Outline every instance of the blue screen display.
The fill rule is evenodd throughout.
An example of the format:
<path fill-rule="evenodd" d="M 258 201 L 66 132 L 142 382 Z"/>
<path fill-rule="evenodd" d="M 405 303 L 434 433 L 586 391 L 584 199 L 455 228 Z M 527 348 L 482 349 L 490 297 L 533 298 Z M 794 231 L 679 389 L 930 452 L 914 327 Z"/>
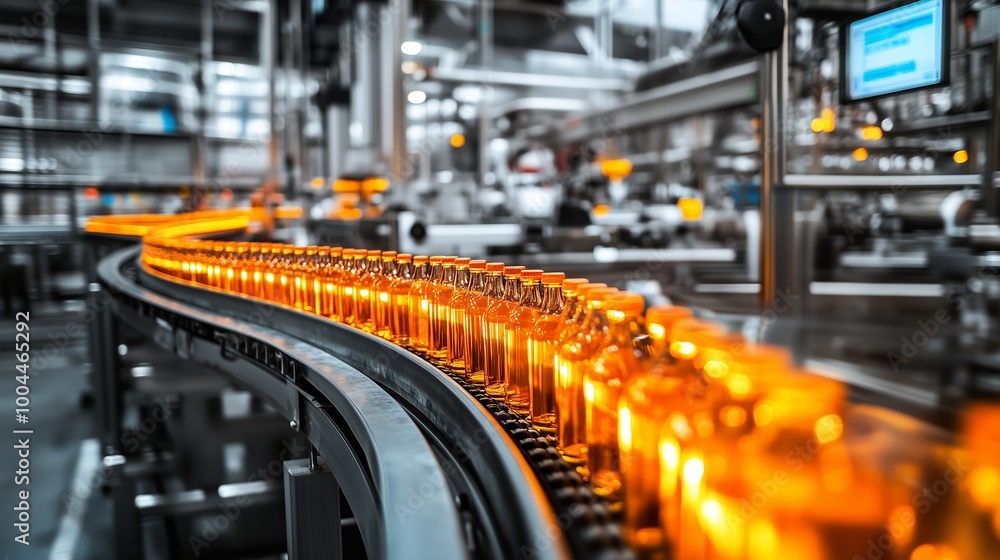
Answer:
<path fill-rule="evenodd" d="M 945 54 L 950 47 L 943 44 L 945 37 L 945 0 L 924 0 L 853 22 L 847 27 L 846 66 L 847 93 L 850 98 L 856 100 L 938 84 L 944 79 Z"/>

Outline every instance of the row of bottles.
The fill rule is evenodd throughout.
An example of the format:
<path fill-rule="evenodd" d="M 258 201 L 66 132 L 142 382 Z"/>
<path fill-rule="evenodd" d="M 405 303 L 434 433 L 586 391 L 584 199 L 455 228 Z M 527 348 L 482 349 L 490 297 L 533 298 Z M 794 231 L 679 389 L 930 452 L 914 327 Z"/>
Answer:
<path fill-rule="evenodd" d="M 481 388 L 557 440 L 561 452 L 622 515 L 627 539 L 642 557 L 682 560 L 803 559 L 972 560 L 1000 545 L 1000 408 L 976 409 L 982 420 L 969 424 L 965 447 L 926 445 L 927 457 L 891 456 L 877 429 L 850 429 L 854 426 L 896 425 L 869 411 L 864 415 L 847 405 L 844 385 L 797 369 L 784 349 L 750 343 L 675 306 L 645 308 L 643 297 L 580 278 L 481 260 L 357 249 L 159 239 L 146 241 L 144 265 L 165 275 L 290 306 L 356 327 L 418 353 Z M 923 512 L 917 498 L 934 466 L 957 460 L 976 465 L 935 511 Z M 939 516 L 956 516 L 974 524 L 938 524 Z"/>

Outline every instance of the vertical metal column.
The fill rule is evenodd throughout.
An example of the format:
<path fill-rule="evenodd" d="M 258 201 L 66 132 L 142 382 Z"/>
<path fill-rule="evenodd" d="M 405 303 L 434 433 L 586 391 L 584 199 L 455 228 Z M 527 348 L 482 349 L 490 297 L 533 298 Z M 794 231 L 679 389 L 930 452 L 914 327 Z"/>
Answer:
<path fill-rule="evenodd" d="M 760 207 L 761 235 L 760 266 L 761 304 L 766 307 L 772 306 L 780 290 L 791 289 L 794 260 L 789 245 L 792 241 L 794 225 L 794 191 L 782 189 L 786 167 L 786 144 L 787 72 L 789 65 L 789 1 L 783 0 L 783 6 L 786 16 L 785 35 L 780 48 L 764 55 L 760 74 L 761 130 L 761 174 Z"/>
<path fill-rule="evenodd" d="M 311 467 L 309 458 L 284 462 L 285 514 L 288 560 L 324 559 L 339 560 L 342 556 L 342 545 L 339 485 L 328 468 L 321 466 Z"/>
<path fill-rule="evenodd" d="M 993 94 L 988 138 L 987 143 L 987 153 L 985 169 L 985 190 L 983 198 L 983 203 L 988 215 L 992 217 L 1000 217 L 1000 96 L 995 93 L 1000 90 L 1000 39 L 995 39 L 992 50 L 993 72 Z"/>
<path fill-rule="evenodd" d="M 380 78 L 381 119 L 381 153 L 389 175 L 395 183 L 406 179 L 408 168 L 406 164 L 407 152 L 405 132 L 405 118 L 402 69 L 403 57 L 400 47 L 406 35 L 409 16 L 409 0 L 392 0 L 380 9 L 382 26 L 380 39 L 382 56 L 386 61 L 381 67 L 382 74 Z"/>
<path fill-rule="evenodd" d="M 106 455 L 116 453 L 120 442 L 121 402 L 120 388 L 116 363 L 116 341 L 112 311 L 110 307 L 110 295 L 97 283 L 91 283 L 88 287 L 89 294 L 87 304 L 94 317 L 88 333 L 89 337 L 92 381 L 95 387 L 96 398 L 100 419 L 102 447 Z"/>
<path fill-rule="evenodd" d="M 199 128 L 194 140 L 193 159 L 193 182 L 197 193 L 208 195 L 205 191 L 207 186 L 207 143 L 209 116 L 214 107 L 215 75 L 213 65 L 213 0 L 202 0 L 201 11 L 200 70 L 200 89 Z"/>
<path fill-rule="evenodd" d="M 91 82 L 91 94 L 90 99 L 91 121 L 97 123 L 100 119 L 99 111 L 100 95 L 100 23 L 99 19 L 100 9 L 100 0 L 88 0 L 87 7 L 87 33 L 89 56 L 89 66 Z"/>
<path fill-rule="evenodd" d="M 380 24 L 378 20 L 379 7 L 371 2 L 359 2 L 355 9 L 355 24 L 352 30 L 350 44 L 354 53 L 355 78 L 352 85 L 351 100 L 351 117 L 352 125 L 357 124 L 351 135 L 351 145 L 360 152 L 367 161 L 361 162 L 376 165 L 381 144 L 379 137 L 381 127 L 379 95 L 381 90 L 379 83 L 380 75 L 379 68 Z"/>
<path fill-rule="evenodd" d="M 276 74 L 277 24 L 277 0 L 270 0 L 261 18 L 260 51 L 261 62 L 267 74 L 268 84 L 268 114 L 269 126 L 268 149 L 268 178 L 278 178 L 279 158 L 278 134 L 284 125 L 279 125 L 277 118 Z"/>
<path fill-rule="evenodd" d="M 489 130 L 490 120 L 487 115 L 489 98 L 487 94 L 489 84 L 481 83 L 480 87 L 482 93 L 478 108 L 477 139 L 477 165 L 480 187 L 485 186 L 485 177 L 489 167 Z M 494 9 L 493 0 L 480 0 L 478 10 L 478 21 L 477 30 L 479 41 L 479 51 L 481 68 L 486 69 L 492 67 L 494 35 L 493 31 Z M 421 162 L 421 169 L 430 172 L 430 158 L 428 154 L 426 163 Z"/>

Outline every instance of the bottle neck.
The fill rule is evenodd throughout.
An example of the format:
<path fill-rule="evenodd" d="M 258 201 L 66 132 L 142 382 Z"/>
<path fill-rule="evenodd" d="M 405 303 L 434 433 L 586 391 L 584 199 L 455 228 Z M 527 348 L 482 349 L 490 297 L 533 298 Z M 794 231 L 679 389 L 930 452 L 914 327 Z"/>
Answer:
<path fill-rule="evenodd" d="M 455 282 L 456 270 L 454 266 L 448 266 L 443 268 L 442 276 L 439 282 L 445 285 L 453 286 Z"/>
<path fill-rule="evenodd" d="M 382 274 L 387 277 L 392 278 L 396 277 L 398 269 L 397 264 L 393 259 L 389 261 L 383 261 L 382 266 Z"/>
<path fill-rule="evenodd" d="M 488 274 L 485 281 L 485 285 L 484 294 L 490 297 L 500 298 L 502 294 L 502 276 L 499 274 Z"/>
<path fill-rule="evenodd" d="M 506 283 L 503 296 L 503 299 L 509 302 L 516 303 L 520 301 L 521 297 L 521 280 L 518 278 L 506 278 Z"/>
<path fill-rule="evenodd" d="M 377 276 L 382 274 L 382 264 L 381 260 L 376 259 L 374 260 L 369 260 L 368 262 L 367 269 L 370 274 Z"/>
<path fill-rule="evenodd" d="M 443 266 L 439 264 L 431 265 L 430 277 L 430 281 L 434 283 L 440 283 L 443 277 Z"/>
<path fill-rule="evenodd" d="M 521 291 L 521 295 L 519 302 L 521 305 L 535 309 L 539 309 L 542 303 L 542 299 L 539 282 L 535 281 L 522 282 Z"/>
<path fill-rule="evenodd" d="M 564 304 L 562 288 L 557 284 L 554 285 L 544 286 L 541 304 L 541 311 L 546 314 L 557 315 L 563 311 Z"/>
<path fill-rule="evenodd" d="M 469 289 L 470 285 L 470 270 L 464 267 L 463 268 L 457 269 L 455 273 L 455 278 L 454 285 L 456 289 L 460 289 L 465 290 Z"/>
<path fill-rule="evenodd" d="M 400 278 L 409 279 L 412 277 L 413 273 L 412 266 L 412 262 L 401 262 L 397 264 L 396 271 L 396 276 Z"/>
<path fill-rule="evenodd" d="M 427 269 L 426 265 L 415 265 L 413 272 L 413 276 L 412 276 L 414 280 L 427 280 Z"/>
<path fill-rule="evenodd" d="M 482 271 L 477 271 L 470 274 L 469 290 L 475 293 L 482 294 L 486 288 L 486 274 Z"/>

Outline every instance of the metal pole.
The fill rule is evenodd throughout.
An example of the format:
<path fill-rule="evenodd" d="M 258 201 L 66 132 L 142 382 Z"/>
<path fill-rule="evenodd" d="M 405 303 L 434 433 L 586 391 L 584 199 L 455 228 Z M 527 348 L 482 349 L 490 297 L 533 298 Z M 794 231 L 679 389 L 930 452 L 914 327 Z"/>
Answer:
<path fill-rule="evenodd" d="M 403 57 L 400 47 L 406 36 L 407 30 L 409 0 L 393 0 L 380 9 L 383 16 L 379 21 L 389 21 L 381 30 L 381 46 L 387 63 L 380 66 L 383 73 L 380 80 L 382 105 L 381 140 L 382 157 L 387 167 L 387 172 L 394 182 L 403 182 L 408 174 L 405 129 L 405 118 L 402 69 Z"/>
<path fill-rule="evenodd" d="M 485 178 L 489 168 L 489 157 L 488 153 L 490 120 L 488 116 L 488 94 L 491 86 L 486 83 L 480 83 L 482 95 L 478 106 L 477 156 L 480 187 L 485 186 Z M 478 26 L 481 68 L 486 69 L 492 67 L 493 59 L 493 0 L 481 0 L 479 7 L 479 19 Z M 422 165 L 422 170 L 425 166 L 429 172 L 430 158 L 426 157 L 426 165 Z"/>
<path fill-rule="evenodd" d="M 200 128 L 195 137 L 193 176 L 196 192 L 203 192 L 207 184 L 207 140 L 209 117 L 214 107 L 214 94 L 213 41 L 213 0 L 202 0 L 201 21 L 201 42 L 200 46 L 201 92 L 200 101 L 201 105 L 199 113 L 200 121 Z"/>
<path fill-rule="evenodd" d="M 276 34 L 277 0 L 270 0 L 266 9 L 262 15 L 261 28 L 260 54 L 264 68 L 267 74 L 268 84 L 269 137 L 268 142 L 268 178 L 276 178 L 278 173 L 278 134 L 280 126 L 277 121 L 277 100 L 275 88 L 276 80 L 276 55 L 277 39 Z"/>
<path fill-rule="evenodd" d="M 989 133 L 987 144 L 987 158 L 985 168 L 985 188 L 984 205 L 988 215 L 992 217 L 1000 217 L 1000 97 L 995 92 L 1000 91 L 1000 38 L 994 41 L 992 50 L 993 70 L 993 91 Z"/>
<path fill-rule="evenodd" d="M 761 176 L 760 199 L 761 244 L 760 257 L 760 294 L 763 306 L 768 307 L 773 305 L 780 289 L 792 287 L 788 279 L 791 273 L 791 252 L 783 252 L 779 247 L 789 241 L 794 227 L 794 208 L 787 208 L 787 201 L 780 199 L 794 198 L 794 192 L 781 189 L 786 169 L 786 152 L 785 109 L 787 105 L 787 73 L 789 58 L 788 27 L 788 0 L 784 0 L 782 4 L 786 15 L 785 36 L 781 46 L 776 50 L 764 55 L 760 74 L 761 126 Z"/>
<path fill-rule="evenodd" d="M 91 106 L 91 120 L 95 123 L 99 122 L 100 80 L 100 26 L 99 21 L 100 5 L 99 0 L 88 0 L 87 31 L 90 62 L 91 94 L 90 100 Z"/>

